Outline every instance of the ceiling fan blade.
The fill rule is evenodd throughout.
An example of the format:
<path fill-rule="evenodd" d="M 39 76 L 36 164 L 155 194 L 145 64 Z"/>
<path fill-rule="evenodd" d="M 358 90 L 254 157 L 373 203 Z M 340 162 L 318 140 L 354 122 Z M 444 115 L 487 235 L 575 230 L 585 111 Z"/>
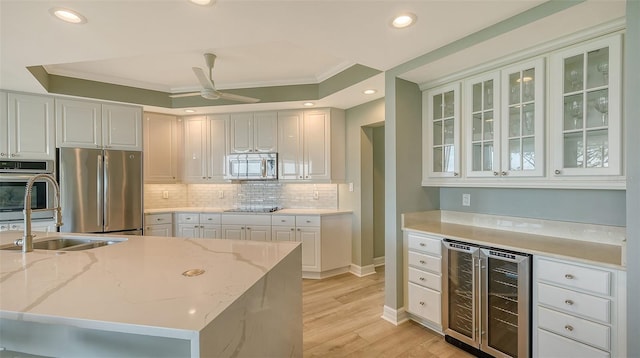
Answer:
<path fill-rule="evenodd" d="M 198 96 L 202 94 L 199 92 L 187 92 L 189 93 L 184 93 L 172 94 L 168 96 L 171 98 L 178 98 L 185 97 Z"/>
<path fill-rule="evenodd" d="M 214 85 L 212 82 L 206 75 L 202 69 L 197 67 L 193 67 L 192 69 L 198 79 L 200 83 L 203 88 L 208 89 L 215 90 Z"/>
<path fill-rule="evenodd" d="M 216 91 L 220 98 L 222 99 L 235 101 L 249 103 L 256 103 L 260 101 L 260 99 L 244 96 L 228 93 L 220 92 Z"/>

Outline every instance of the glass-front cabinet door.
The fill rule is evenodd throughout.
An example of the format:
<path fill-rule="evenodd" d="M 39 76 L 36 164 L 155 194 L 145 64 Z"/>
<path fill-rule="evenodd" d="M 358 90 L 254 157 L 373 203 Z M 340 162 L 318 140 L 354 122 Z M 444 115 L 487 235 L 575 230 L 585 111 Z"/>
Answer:
<path fill-rule="evenodd" d="M 460 177 L 460 113 L 459 97 L 460 87 L 459 82 L 427 91 L 424 95 L 423 100 L 427 115 L 423 123 L 423 138 L 427 138 L 425 151 L 426 157 L 423 164 L 423 169 L 427 177 Z"/>
<path fill-rule="evenodd" d="M 551 56 L 551 114 L 553 147 L 553 175 L 557 177 L 580 175 L 621 175 L 621 151 L 622 147 L 621 128 L 621 34 L 594 41 L 559 52 Z"/>
<path fill-rule="evenodd" d="M 501 154 L 501 176 L 544 176 L 544 117 L 545 113 L 544 100 L 544 85 L 545 81 L 544 60 L 540 58 L 532 61 L 511 66 L 502 70 L 502 99 Z"/>
<path fill-rule="evenodd" d="M 466 173 L 467 177 L 499 176 L 501 171 L 500 166 L 500 107 L 499 103 L 500 83 L 499 71 L 466 80 L 464 89 L 466 98 L 464 116 L 466 158 Z"/>

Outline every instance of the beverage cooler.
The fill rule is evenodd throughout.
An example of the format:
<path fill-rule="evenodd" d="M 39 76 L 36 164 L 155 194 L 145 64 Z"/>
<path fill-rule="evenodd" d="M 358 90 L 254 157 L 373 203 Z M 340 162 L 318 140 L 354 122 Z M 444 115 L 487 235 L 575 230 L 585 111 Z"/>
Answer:
<path fill-rule="evenodd" d="M 447 274 L 443 289 L 443 326 L 446 340 L 479 356 L 510 357 L 530 357 L 530 347 L 531 255 L 483 247 L 444 239 L 443 269 Z"/>

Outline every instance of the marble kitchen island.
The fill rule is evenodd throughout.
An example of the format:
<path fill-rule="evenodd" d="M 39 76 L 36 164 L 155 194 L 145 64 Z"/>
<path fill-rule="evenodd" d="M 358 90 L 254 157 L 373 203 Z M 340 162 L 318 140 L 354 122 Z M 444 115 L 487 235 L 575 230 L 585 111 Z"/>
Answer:
<path fill-rule="evenodd" d="M 293 242 L 261 242 L 207 239 L 187 239 L 146 236 L 129 238 L 124 242 L 82 251 L 35 250 L 25 254 L 16 250 L 0 250 L 0 346 L 8 350 L 44 356 L 86 357 L 302 357 L 302 305 L 301 244 Z M 20 237 L 21 232 L 2 232 L 0 236 L 0 244 L 7 244 Z M 182 274 L 193 269 L 205 270 L 203 274 L 189 277 Z"/>

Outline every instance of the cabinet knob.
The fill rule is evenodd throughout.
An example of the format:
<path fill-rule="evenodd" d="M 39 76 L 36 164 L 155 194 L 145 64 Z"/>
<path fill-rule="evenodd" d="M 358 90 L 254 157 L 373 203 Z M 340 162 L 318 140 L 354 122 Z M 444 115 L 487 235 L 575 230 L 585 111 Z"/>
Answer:
<path fill-rule="evenodd" d="M 13 154 L 12 152 L 11 157 L 17 157 L 18 155 L 14 153 Z"/>
<path fill-rule="evenodd" d="M 573 305 L 574 303 L 572 300 L 568 299 L 563 302 L 567 305 Z"/>
<path fill-rule="evenodd" d="M 420 277 L 419 280 L 421 281 L 425 281 L 426 279 L 424 277 Z"/>
<path fill-rule="evenodd" d="M 7 155 L 4 153 L 0 153 L 0 157 L 3 157 Z"/>
<path fill-rule="evenodd" d="M 570 280 L 574 278 L 575 277 L 571 274 L 565 274 L 564 276 L 565 278 Z"/>
<path fill-rule="evenodd" d="M 294 228 L 289 229 L 292 231 L 294 231 Z"/>
<path fill-rule="evenodd" d="M 300 176 L 298 177 L 301 179 L 304 177 Z"/>
<path fill-rule="evenodd" d="M 308 179 L 309 177 L 307 174 L 306 178 Z"/>
<path fill-rule="evenodd" d="M 457 172 L 455 172 L 453 173 L 454 177 L 460 176 L 459 175 L 459 173 Z"/>
<path fill-rule="evenodd" d="M 506 176 L 509 174 L 507 173 L 509 172 L 503 171 L 501 172 L 501 176 Z"/>
<path fill-rule="evenodd" d="M 427 261 L 423 260 L 418 261 L 421 263 L 419 264 L 426 264 L 426 262 Z"/>
<path fill-rule="evenodd" d="M 566 331 L 571 332 L 575 329 L 570 325 L 565 325 L 564 327 Z"/>
<path fill-rule="evenodd" d="M 493 173 L 494 176 L 498 176 L 499 174 L 499 172 L 495 171 Z"/>
<path fill-rule="evenodd" d="M 209 218 L 206 220 L 211 221 L 212 221 L 212 218 Z"/>
<path fill-rule="evenodd" d="M 246 230 L 251 230 L 251 228 L 250 227 L 246 227 Z"/>
<path fill-rule="evenodd" d="M 561 173 L 561 171 L 556 169 L 554 172 L 556 175 L 560 175 Z"/>
<path fill-rule="evenodd" d="M 425 247 L 427 245 L 423 242 L 421 242 L 418 244 L 422 247 Z"/>
<path fill-rule="evenodd" d="M 425 306 L 425 302 L 424 301 L 420 301 L 419 303 L 421 306 Z"/>
<path fill-rule="evenodd" d="M 300 227 L 299 229 L 298 227 L 297 231 L 301 231 Z"/>

